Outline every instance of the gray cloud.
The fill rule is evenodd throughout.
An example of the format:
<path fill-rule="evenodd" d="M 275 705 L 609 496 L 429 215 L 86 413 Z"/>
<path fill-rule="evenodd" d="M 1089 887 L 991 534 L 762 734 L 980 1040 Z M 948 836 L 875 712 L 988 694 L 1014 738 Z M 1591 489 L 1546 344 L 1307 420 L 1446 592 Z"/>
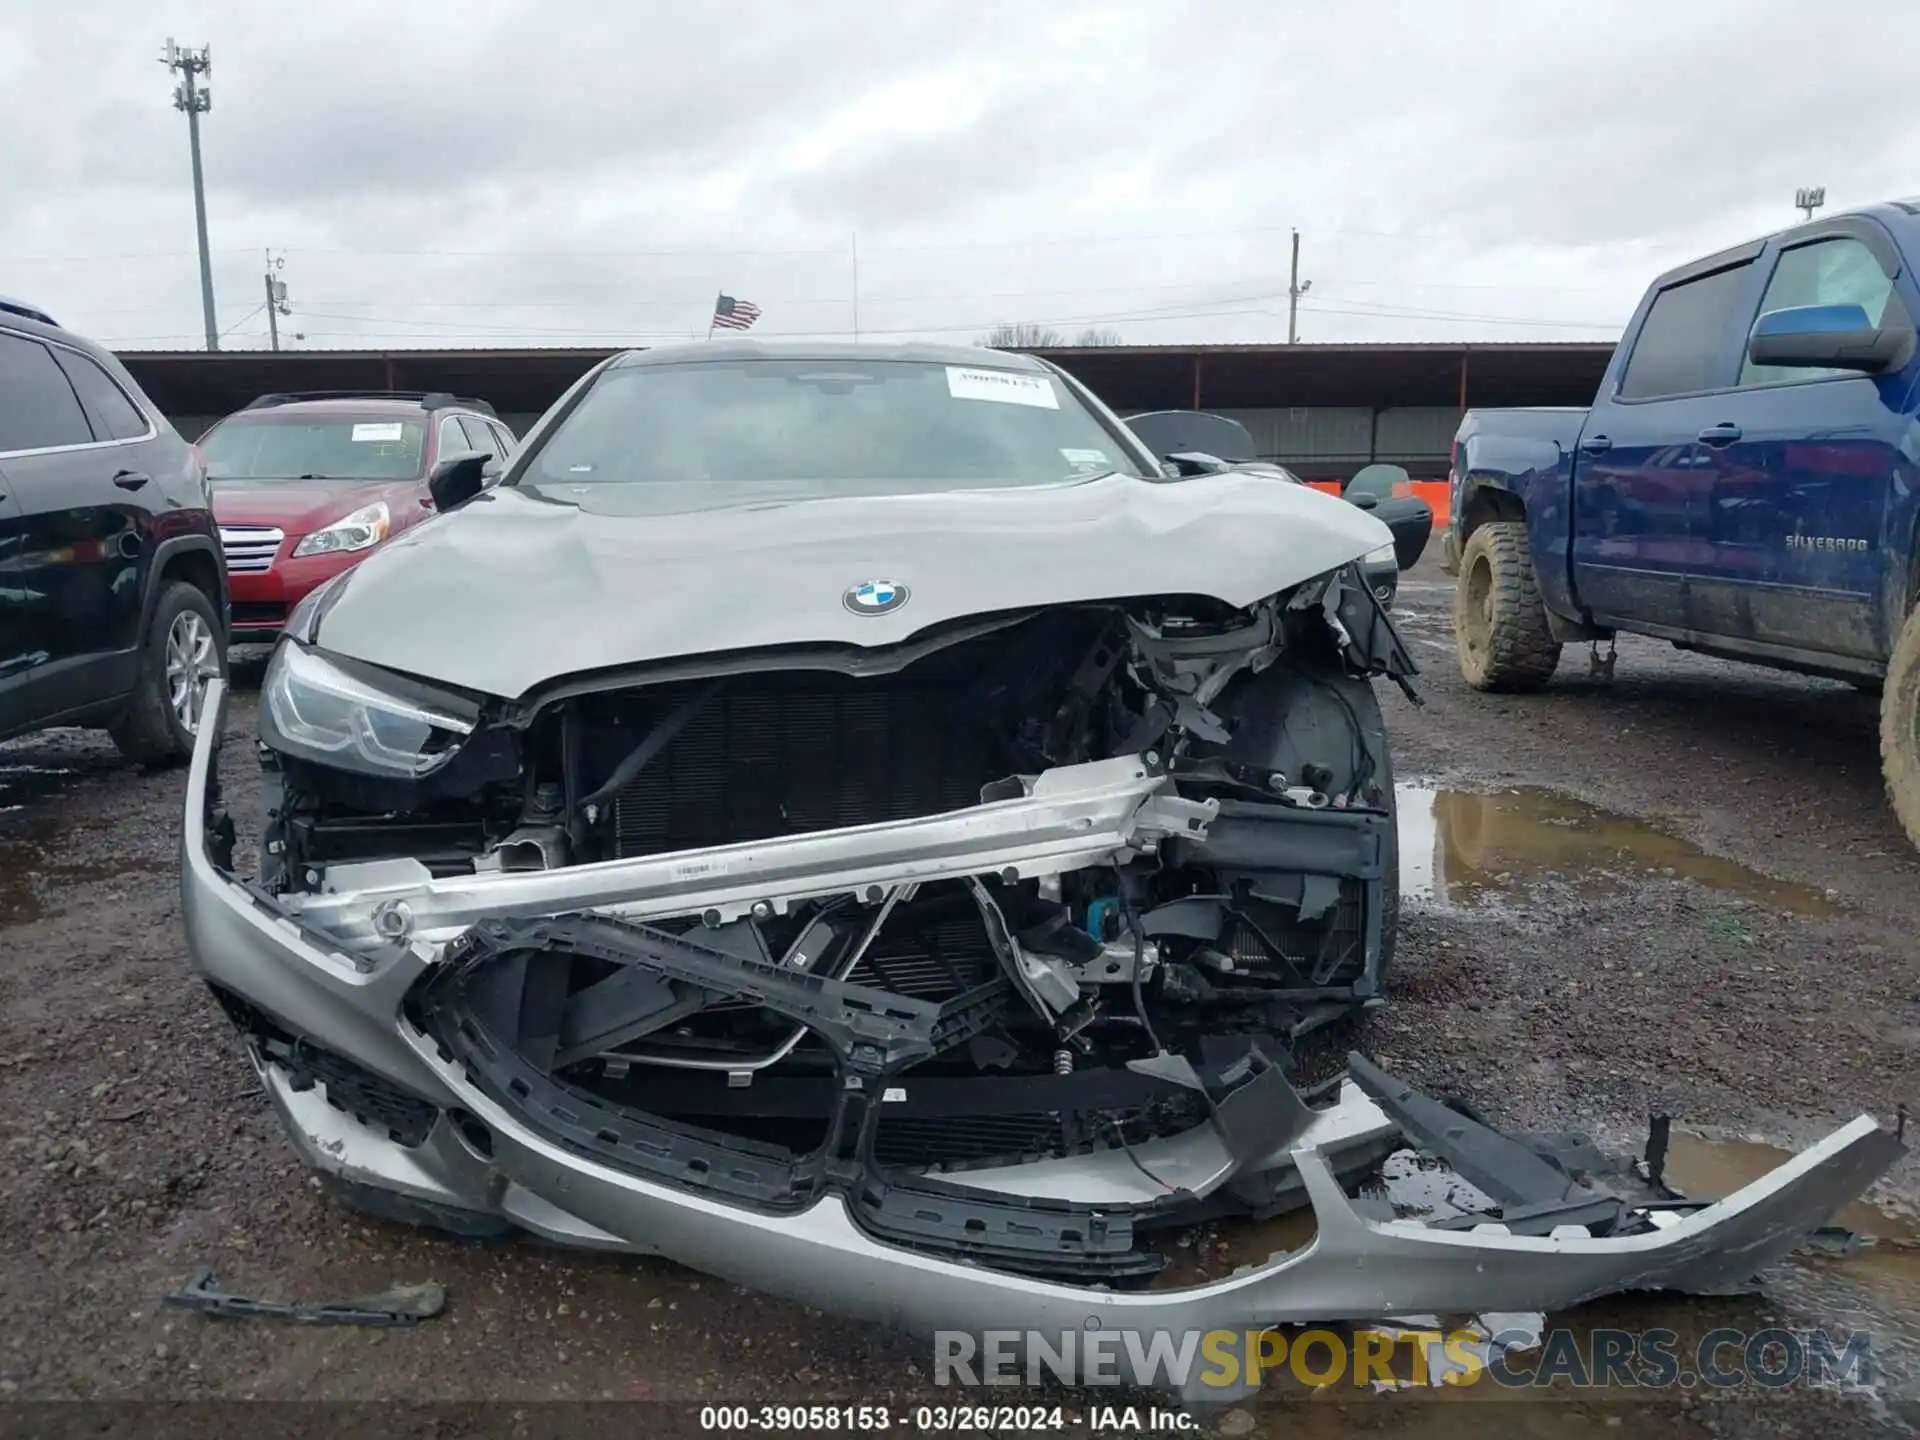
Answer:
<path fill-rule="evenodd" d="M 1275 339 L 1284 334 L 1288 226 L 1304 231 L 1305 338 L 1606 338 L 1659 268 L 1791 221 L 1795 186 L 1825 183 L 1836 207 L 1907 191 L 1918 128 L 1906 99 L 1920 35 L 1889 23 L 1810 64 L 1804 7 L 1751 0 L 1575 7 L 1502 0 L 1427 4 L 1061 3 L 714 0 L 675 8 L 526 0 L 404 6 L 349 0 L 292 12 L 232 0 L 201 0 L 168 20 L 180 40 L 215 47 L 206 154 L 220 316 L 232 346 L 259 345 L 262 247 L 284 250 L 302 345 L 636 342 L 699 331 L 717 288 L 758 300 L 766 332 L 844 332 L 855 322 L 853 236 L 858 232 L 861 330 L 967 337 L 1002 319 L 1111 325 L 1132 341 Z M 0 73 L 35 137 L 0 154 L 0 289 L 31 295 L 73 324 L 132 348 L 196 345 L 200 326 L 184 133 L 155 54 L 166 33 L 132 0 L 20 0 L 0 17 Z"/>

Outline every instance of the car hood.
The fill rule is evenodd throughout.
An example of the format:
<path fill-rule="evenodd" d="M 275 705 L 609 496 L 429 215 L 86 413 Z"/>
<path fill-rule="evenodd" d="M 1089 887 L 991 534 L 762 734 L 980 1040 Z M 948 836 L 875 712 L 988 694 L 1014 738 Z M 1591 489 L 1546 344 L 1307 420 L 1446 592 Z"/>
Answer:
<path fill-rule="evenodd" d="M 269 480 L 219 479 L 208 482 L 215 516 L 220 524 L 274 526 L 295 537 L 304 535 L 377 500 L 397 501 L 417 491 L 417 482 L 350 480 Z"/>
<path fill-rule="evenodd" d="M 721 506 L 675 509 L 651 486 L 562 486 L 554 495 L 504 486 L 398 536 L 349 573 L 327 608 L 316 638 L 323 648 L 395 670 L 500 697 L 518 697 L 549 680 L 598 669 L 687 656 L 796 644 L 894 646 L 931 627 L 992 612 L 1155 594 L 1201 594 L 1240 607 L 1360 557 L 1392 539 L 1382 522 L 1334 497 L 1264 477 L 1226 473 L 1159 484 L 1119 475 L 1047 487 L 755 501 Z M 854 613 L 845 599 L 865 581 L 907 588 L 907 600 L 886 614 Z"/>

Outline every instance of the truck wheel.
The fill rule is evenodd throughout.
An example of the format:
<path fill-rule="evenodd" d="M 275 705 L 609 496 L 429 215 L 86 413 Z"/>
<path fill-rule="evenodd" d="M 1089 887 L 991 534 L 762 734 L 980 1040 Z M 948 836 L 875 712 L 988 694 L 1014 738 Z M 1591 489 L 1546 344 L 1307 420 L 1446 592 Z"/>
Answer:
<path fill-rule="evenodd" d="M 1472 688 L 1485 691 L 1530 691 L 1542 688 L 1555 673 L 1562 647 L 1551 635 L 1530 557 L 1524 523 L 1497 520 L 1479 526 L 1464 545 L 1454 604 L 1456 647 L 1462 676 Z"/>
<path fill-rule="evenodd" d="M 151 768 L 182 762 L 191 756 L 209 679 L 227 675 L 224 634 L 211 602 L 199 588 L 179 580 L 165 583 L 156 602 L 141 656 L 139 677 L 126 712 L 108 731 L 124 758 Z"/>
<path fill-rule="evenodd" d="M 1880 735 L 1885 785 L 1893 809 L 1913 846 L 1920 849 L 1920 608 L 1906 618 L 1895 646 L 1881 696 Z"/>

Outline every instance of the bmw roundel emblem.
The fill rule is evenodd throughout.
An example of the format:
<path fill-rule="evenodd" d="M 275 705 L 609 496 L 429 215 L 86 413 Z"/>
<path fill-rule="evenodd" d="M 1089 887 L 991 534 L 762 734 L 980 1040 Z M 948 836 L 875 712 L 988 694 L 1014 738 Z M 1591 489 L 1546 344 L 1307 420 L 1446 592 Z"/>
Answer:
<path fill-rule="evenodd" d="M 851 587 L 843 593 L 843 604 L 851 613 L 864 616 L 877 616 L 891 613 L 905 604 L 909 597 L 909 589 L 903 584 L 881 580 L 870 580 Z"/>

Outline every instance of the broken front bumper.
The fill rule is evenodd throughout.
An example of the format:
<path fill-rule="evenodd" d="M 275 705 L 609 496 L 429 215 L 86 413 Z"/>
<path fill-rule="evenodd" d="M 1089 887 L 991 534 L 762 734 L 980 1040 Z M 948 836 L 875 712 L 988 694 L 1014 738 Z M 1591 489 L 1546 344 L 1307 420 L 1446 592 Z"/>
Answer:
<path fill-rule="evenodd" d="M 382 1197 L 387 1212 L 476 1232 L 511 1225 L 568 1244 L 664 1256 L 739 1284 L 915 1332 L 1252 1330 L 1282 1324 L 1436 1312 L 1549 1310 L 1628 1288 L 1726 1289 L 1778 1258 L 1873 1181 L 1901 1151 L 1898 1141 L 1863 1116 L 1732 1197 L 1646 1232 L 1597 1240 L 1578 1224 L 1535 1235 L 1368 1220 L 1346 1198 L 1340 1179 L 1402 1142 L 1402 1128 L 1353 1084 L 1266 1149 L 1226 1143 L 1232 1127 L 1207 1125 L 1133 1147 L 963 1173 L 964 1187 L 986 1204 L 1013 1200 L 1108 1225 L 1163 1204 L 1171 1188 L 1199 1195 L 1232 1178 L 1264 1174 L 1272 1197 L 1301 1186 L 1318 1225 L 1311 1244 L 1220 1281 L 1185 1289 L 1123 1291 L 1035 1277 L 878 1240 L 838 1190 L 786 1211 L 724 1202 L 694 1178 L 670 1184 L 599 1159 L 536 1128 L 403 1013 L 403 999 L 442 959 L 427 935 L 482 914 L 475 894 L 511 894 L 531 908 L 613 902 L 605 873 L 579 881 L 600 899 L 557 889 L 529 900 L 506 882 L 560 886 L 567 876 L 506 877 L 496 886 L 400 878 L 416 929 L 406 938 L 359 948 L 236 880 L 215 857 L 232 842 L 219 810 L 215 765 L 226 693 L 216 680 L 192 762 L 184 827 L 183 902 L 193 961 L 225 998 L 349 1065 L 351 1074 L 273 1062 L 255 1047 L 263 1082 L 303 1156 L 355 1195 Z M 1111 814 L 1144 802 L 1121 791 L 1074 813 L 1079 839 L 1051 833 L 1041 805 L 991 847 L 938 846 L 911 862 L 958 875 L 1022 864 L 1021 845 L 1046 849 L 1045 867 L 1128 838 Z M 375 1129 L 329 1103 L 326 1087 L 383 1086 L 396 1122 Z M 780 886 L 725 870 L 693 876 L 718 905 L 749 904 Z M 834 834 L 835 844 L 891 828 L 923 841 L 957 818 Z M 329 916 L 352 934 L 343 905 Z M 1153 1385 L 1156 1375 L 1124 1373 L 1122 1378 Z"/>

